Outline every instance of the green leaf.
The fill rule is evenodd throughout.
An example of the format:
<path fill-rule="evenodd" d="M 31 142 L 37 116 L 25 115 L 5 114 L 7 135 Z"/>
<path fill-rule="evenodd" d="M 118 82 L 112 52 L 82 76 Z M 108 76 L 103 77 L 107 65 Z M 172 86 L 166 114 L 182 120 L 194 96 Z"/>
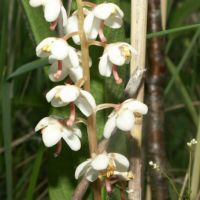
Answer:
<path fill-rule="evenodd" d="M 196 111 L 193 105 L 192 99 L 191 99 L 189 94 L 187 90 L 184 85 L 184 84 L 178 74 L 175 79 L 176 86 L 179 90 L 182 96 L 188 110 L 195 125 L 197 126 L 198 122 L 198 116 Z M 173 77 L 174 76 L 176 75 L 176 67 L 173 63 L 169 58 L 166 58 L 166 63 L 169 70 Z"/>
<path fill-rule="evenodd" d="M 42 164 L 42 160 L 44 152 L 44 150 L 43 146 L 41 146 L 38 151 L 36 155 L 36 157 L 33 167 L 32 173 L 29 184 L 25 199 L 28 200 L 32 200 L 36 185 L 40 170 L 41 164 Z"/>
<path fill-rule="evenodd" d="M 174 28 L 163 31 L 158 32 L 150 33 L 147 34 L 147 39 L 150 39 L 154 37 L 158 37 L 165 36 L 171 34 L 173 34 L 184 31 L 187 31 L 198 28 L 200 27 L 200 24 L 195 24 L 191 25 L 183 26 L 176 28 Z"/>
<path fill-rule="evenodd" d="M 51 31 L 50 31 L 49 27 L 49 23 L 48 23 L 45 21 L 42 7 L 34 8 L 29 5 L 29 1 L 27 0 L 22 0 L 22 4 L 28 19 L 32 33 L 37 44 L 38 43 L 43 39 L 47 37 L 55 36 L 56 35 L 55 32 Z"/>
<path fill-rule="evenodd" d="M 2 84 L 2 116 L 3 135 L 4 141 L 5 154 L 6 178 L 7 197 L 8 200 L 11 200 L 12 198 L 12 187 L 13 183 L 12 178 L 12 150 L 11 146 L 12 138 L 12 133 L 11 110 L 11 105 L 10 92 L 12 89 L 11 84 L 5 81 L 3 81 Z"/>
<path fill-rule="evenodd" d="M 9 80 L 16 77 L 21 75 L 23 74 L 39 68 L 43 67 L 48 64 L 48 59 L 46 58 L 43 58 L 36 60 L 25 64 L 21 66 L 10 75 L 7 79 L 8 80 Z"/>

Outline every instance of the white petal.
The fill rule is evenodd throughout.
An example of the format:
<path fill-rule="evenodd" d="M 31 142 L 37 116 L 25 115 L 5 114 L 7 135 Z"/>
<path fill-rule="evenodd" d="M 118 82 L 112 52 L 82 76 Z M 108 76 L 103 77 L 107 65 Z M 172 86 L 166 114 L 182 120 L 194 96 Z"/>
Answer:
<path fill-rule="evenodd" d="M 88 117 L 89 116 L 93 113 L 96 107 L 96 104 L 94 98 L 89 92 L 83 90 L 79 91 L 81 92 L 81 94 L 77 99 L 75 102 L 76 105 L 84 115 Z"/>
<path fill-rule="evenodd" d="M 70 136 L 69 134 L 69 130 L 65 129 L 62 133 L 62 136 L 65 141 L 73 151 L 78 151 L 81 147 L 81 145 L 79 137 L 74 134 L 71 132 Z"/>
<path fill-rule="evenodd" d="M 54 74 L 57 72 L 58 68 L 58 63 L 56 60 L 50 67 L 49 73 L 49 77 L 51 81 L 56 82 L 61 81 L 66 77 L 67 77 L 69 73 L 68 70 L 68 69 L 64 63 L 62 63 L 63 67 L 62 65 L 62 73 L 61 75 L 57 80 L 54 76 Z"/>
<path fill-rule="evenodd" d="M 127 100 L 122 104 L 123 108 L 127 108 L 133 112 L 136 112 L 144 115 L 145 113 L 146 115 L 148 111 L 148 107 L 143 103 L 137 100 L 129 99 Z"/>
<path fill-rule="evenodd" d="M 83 175 L 84 175 L 86 171 L 87 171 L 90 166 L 91 159 L 88 160 L 84 162 L 77 166 L 79 167 L 76 168 L 75 175 L 76 180 L 77 179 Z"/>
<path fill-rule="evenodd" d="M 119 171 L 123 172 L 127 171 L 129 167 L 129 163 L 128 159 L 124 156 L 118 153 L 110 153 L 109 156 L 110 154 L 112 158 L 113 156 L 116 166 L 116 170 Z"/>
<path fill-rule="evenodd" d="M 42 5 L 42 0 L 30 0 L 29 3 L 32 7 L 37 7 Z"/>
<path fill-rule="evenodd" d="M 62 84 L 61 86 L 57 86 L 53 88 L 46 94 L 46 98 L 48 102 L 52 102 L 51 101 L 54 97 L 56 94 L 57 93 L 64 87 Z"/>
<path fill-rule="evenodd" d="M 63 23 L 63 27 L 67 25 L 67 13 L 64 7 L 65 6 L 61 6 L 61 14 Z"/>
<path fill-rule="evenodd" d="M 86 177 L 88 181 L 93 182 L 98 178 L 98 171 L 95 170 L 91 168 L 91 169 L 88 170 L 86 174 Z"/>
<path fill-rule="evenodd" d="M 106 53 L 105 52 L 101 58 L 100 57 L 99 68 L 99 72 L 102 76 L 109 77 L 111 76 L 112 68 L 112 64 L 108 59 L 108 54 Z"/>
<path fill-rule="evenodd" d="M 108 18 L 112 13 L 112 11 L 116 8 L 111 4 L 107 3 L 103 3 L 98 5 L 94 8 L 94 11 L 95 17 L 100 18 L 98 19 L 104 20 Z"/>
<path fill-rule="evenodd" d="M 58 143 L 59 140 L 60 142 L 61 136 L 62 138 L 61 133 L 58 127 L 54 125 L 51 125 L 47 127 L 42 130 L 42 139 L 45 145 L 45 146 L 49 147 L 53 146 Z"/>
<path fill-rule="evenodd" d="M 106 169 L 108 165 L 109 161 L 109 159 L 106 153 L 103 153 L 98 155 L 92 160 L 91 164 L 92 168 L 98 171 Z"/>
<path fill-rule="evenodd" d="M 60 92 L 60 97 L 63 102 L 68 103 L 72 102 L 76 100 L 80 94 L 80 92 L 79 88 L 74 85 L 66 85 L 65 88 L 64 86 Z"/>
<path fill-rule="evenodd" d="M 125 131 L 129 131 L 133 128 L 134 122 L 134 116 L 132 112 L 128 110 L 123 110 L 122 112 L 121 110 L 116 119 L 116 126 L 121 130 Z"/>
<path fill-rule="evenodd" d="M 54 107 L 62 107 L 68 105 L 68 103 L 64 102 L 59 98 L 53 98 L 51 102 L 51 105 Z"/>
<path fill-rule="evenodd" d="M 68 34 L 73 32 L 77 32 L 78 30 L 78 19 L 76 15 L 74 15 L 70 17 L 69 16 L 67 24 L 65 30 L 66 28 L 66 33 Z M 79 35 L 74 35 L 76 36 L 72 36 L 72 38 L 75 44 L 80 44 L 80 39 Z"/>
<path fill-rule="evenodd" d="M 43 47 L 47 45 L 50 46 L 55 42 L 56 38 L 54 37 L 49 37 L 47 38 L 46 38 L 39 43 L 36 48 L 36 55 L 39 57 L 46 57 L 50 55 L 50 52 L 46 52 L 42 50 Z"/>
<path fill-rule="evenodd" d="M 51 125 L 57 123 L 57 120 L 51 117 L 46 117 L 42 119 L 38 122 L 38 123 L 35 128 L 35 132 L 39 131 L 41 129 L 45 128 L 46 126 Z"/>
<path fill-rule="evenodd" d="M 85 17 L 84 22 L 84 29 L 85 33 L 89 33 L 91 31 L 93 24 L 94 18 L 94 14 L 95 13 L 91 12 Z"/>
<path fill-rule="evenodd" d="M 79 65 L 79 59 L 77 53 L 74 48 L 70 47 L 69 48 L 69 54 L 68 52 L 69 59 L 73 67 L 78 67 Z"/>
<path fill-rule="evenodd" d="M 52 45 L 52 47 L 51 52 L 53 57 L 58 60 L 62 60 L 67 57 L 68 53 L 68 46 L 67 42 L 63 39 L 57 39 Z"/>
<path fill-rule="evenodd" d="M 120 66 L 125 64 L 125 58 L 126 57 L 122 56 L 121 51 L 119 47 L 120 46 L 116 44 L 115 46 L 114 44 L 108 47 L 108 55 L 111 62 L 116 65 Z"/>
<path fill-rule="evenodd" d="M 89 33 L 86 34 L 86 36 L 90 39 L 96 39 L 98 35 L 100 27 L 101 22 L 98 18 L 94 18 L 92 26 L 92 28 Z"/>
<path fill-rule="evenodd" d="M 103 134 L 105 138 L 110 138 L 110 137 L 115 130 L 116 128 L 116 116 L 115 115 L 111 117 L 107 120 L 107 121 L 104 128 L 104 133 Z"/>
<path fill-rule="evenodd" d="M 46 21 L 51 22 L 56 21 L 60 13 L 61 9 L 61 4 L 60 0 L 49 0 L 45 3 L 44 12 L 44 13 Z"/>
<path fill-rule="evenodd" d="M 82 67 L 78 66 L 80 67 L 73 67 L 69 68 L 69 75 L 73 82 L 75 83 L 79 80 L 83 78 L 83 71 Z"/>
<path fill-rule="evenodd" d="M 117 29 L 121 27 L 123 22 L 123 20 L 121 18 L 113 16 L 110 17 L 104 21 L 104 24 L 109 27 L 115 29 Z"/>
<path fill-rule="evenodd" d="M 73 134 L 77 135 L 80 139 L 82 136 L 81 130 L 79 128 L 75 127 L 73 127 L 72 130 Z"/>

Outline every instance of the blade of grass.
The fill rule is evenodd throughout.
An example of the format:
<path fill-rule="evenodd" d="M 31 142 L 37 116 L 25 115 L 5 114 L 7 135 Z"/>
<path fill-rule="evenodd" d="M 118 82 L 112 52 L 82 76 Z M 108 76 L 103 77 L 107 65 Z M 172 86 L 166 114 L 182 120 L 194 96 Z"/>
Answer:
<path fill-rule="evenodd" d="M 24 199 L 28 200 L 32 200 L 36 185 L 40 170 L 40 168 L 42 163 L 43 153 L 44 155 L 44 150 L 43 146 L 41 146 L 38 151 L 36 155 L 36 157 L 33 168 L 31 177 L 27 192 L 26 193 L 26 198 Z"/>
<path fill-rule="evenodd" d="M 194 155 L 194 160 L 192 172 L 191 187 L 191 199 L 196 199 L 199 191 L 200 175 L 200 161 L 199 157 L 200 147 L 200 115 L 199 117 L 198 127 L 197 134 L 197 141 L 198 143 L 196 145 Z"/>
<path fill-rule="evenodd" d="M 11 149 L 12 135 L 12 131 L 11 126 L 12 128 L 11 117 L 11 107 L 10 96 L 11 84 L 4 81 L 3 80 L 2 87 L 2 120 L 4 144 L 5 152 L 5 160 L 6 172 L 6 176 L 7 200 L 11 200 L 12 198 L 12 187 L 13 183 L 12 178 L 12 154 Z"/>
<path fill-rule="evenodd" d="M 192 25 L 183 26 L 176 28 L 168 29 L 164 31 L 154 32 L 156 33 L 148 33 L 147 35 L 147 39 L 153 38 L 154 37 L 158 37 L 165 36 L 170 34 L 179 33 L 177 32 L 187 31 L 198 28 L 200 27 L 200 24 L 194 24 Z"/>
<path fill-rule="evenodd" d="M 169 82 L 165 90 L 165 95 L 167 95 L 171 89 L 174 82 L 177 76 L 183 67 L 190 56 L 192 52 L 194 45 L 196 45 L 196 41 L 198 38 L 200 34 L 200 29 L 198 29 L 193 37 L 191 42 L 189 46 L 186 50 L 181 60 L 176 69 L 176 71 L 174 75 Z"/>
<path fill-rule="evenodd" d="M 11 80 L 11 79 L 23 74 L 31 71 L 35 69 L 37 69 L 44 66 L 48 64 L 48 59 L 46 58 L 42 58 L 37 60 L 36 60 L 25 64 L 21 66 L 10 75 L 7 79 L 7 80 Z"/>
<path fill-rule="evenodd" d="M 179 76 L 177 75 L 176 79 L 175 80 L 176 86 L 180 92 L 183 97 L 184 100 L 187 108 L 192 118 L 192 120 L 197 127 L 198 121 L 198 116 L 196 110 L 194 108 L 192 100 L 189 95 L 188 92 L 185 87 L 184 84 Z M 167 57 L 166 59 L 166 63 L 169 70 L 173 77 L 174 76 L 175 76 L 176 71 L 176 67 L 172 61 Z"/>

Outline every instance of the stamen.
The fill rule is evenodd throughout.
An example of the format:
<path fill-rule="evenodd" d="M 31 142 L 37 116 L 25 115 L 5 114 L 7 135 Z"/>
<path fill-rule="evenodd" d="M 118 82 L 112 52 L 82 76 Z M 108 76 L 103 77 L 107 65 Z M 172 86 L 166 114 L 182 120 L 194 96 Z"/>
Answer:
<path fill-rule="evenodd" d="M 123 81 L 119 76 L 118 72 L 117 67 L 116 65 L 113 65 L 112 70 L 113 75 L 116 82 L 116 84 L 121 84 Z"/>
<path fill-rule="evenodd" d="M 50 23 L 50 30 L 54 31 L 58 23 L 58 20 L 57 20 L 55 21 L 54 21 Z"/>
<path fill-rule="evenodd" d="M 69 126 L 70 127 L 74 124 L 76 116 L 75 104 L 74 103 L 70 103 L 70 114 L 69 118 L 66 123 L 68 127 Z"/>
<path fill-rule="evenodd" d="M 56 73 L 54 74 L 54 78 L 58 80 L 60 77 L 62 73 L 62 61 L 58 60 L 58 69 Z"/>
<path fill-rule="evenodd" d="M 101 23 L 99 31 L 99 37 L 101 42 L 106 43 L 107 43 L 107 39 L 104 34 L 103 29 L 104 31 L 104 21 L 101 21 Z"/>
<path fill-rule="evenodd" d="M 54 154 L 54 157 L 58 157 L 60 155 L 62 148 L 62 143 L 63 142 L 59 141 L 56 146 L 56 150 Z"/>

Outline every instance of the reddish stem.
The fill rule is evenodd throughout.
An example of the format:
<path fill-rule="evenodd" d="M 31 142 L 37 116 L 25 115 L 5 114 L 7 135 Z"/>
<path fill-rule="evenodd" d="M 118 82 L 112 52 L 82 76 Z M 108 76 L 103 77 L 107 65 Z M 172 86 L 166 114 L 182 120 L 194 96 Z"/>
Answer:
<path fill-rule="evenodd" d="M 54 31 L 58 23 L 58 20 L 57 20 L 55 21 L 54 21 L 50 23 L 50 30 Z"/>
<path fill-rule="evenodd" d="M 56 146 L 56 150 L 54 154 L 54 157 L 58 157 L 60 155 L 62 148 L 62 144 L 61 139 L 57 144 Z"/>
<path fill-rule="evenodd" d="M 58 60 L 58 67 L 57 71 L 54 75 L 55 80 L 56 79 L 59 79 L 62 73 L 62 61 Z"/>
<path fill-rule="evenodd" d="M 68 127 L 69 126 L 70 127 L 74 124 L 76 116 L 75 104 L 74 103 L 70 103 L 70 114 L 69 118 L 66 123 Z"/>
<path fill-rule="evenodd" d="M 119 77 L 117 66 L 115 65 L 112 66 L 112 71 L 114 78 L 116 82 L 116 84 L 120 84 L 124 81 Z"/>
<path fill-rule="evenodd" d="M 99 37 L 101 42 L 106 43 L 107 43 L 107 39 L 104 34 L 103 29 L 104 31 L 104 21 L 101 21 L 101 23 L 99 31 Z"/>
<path fill-rule="evenodd" d="M 105 182 L 106 190 L 109 196 L 110 194 L 111 196 L 112 191 L 112 187 L 109 179 L 107 178 L 106 177 Z"/>

